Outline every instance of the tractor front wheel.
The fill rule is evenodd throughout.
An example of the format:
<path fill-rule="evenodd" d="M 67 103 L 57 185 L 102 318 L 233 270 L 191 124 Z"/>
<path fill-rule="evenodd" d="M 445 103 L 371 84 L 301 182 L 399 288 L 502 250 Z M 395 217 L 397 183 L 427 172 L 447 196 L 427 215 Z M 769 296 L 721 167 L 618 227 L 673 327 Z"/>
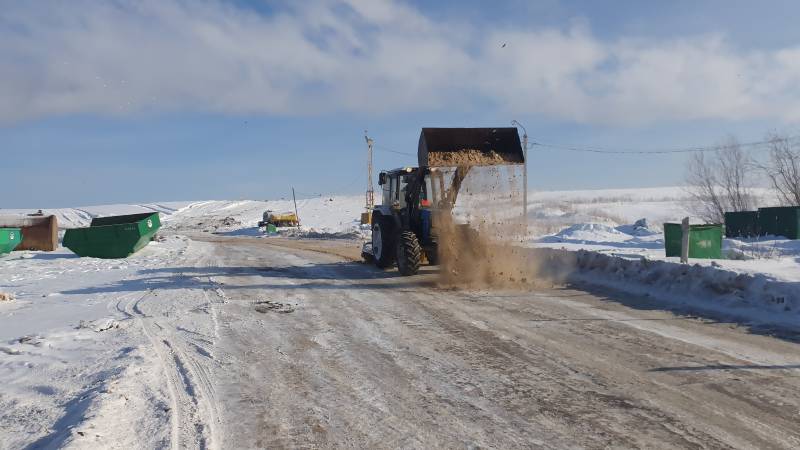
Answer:
<path fill-rule="evenodd" d="M 391 227 L 386 219 L 378 218 L 378 220 L 374 220 L 372 231 L 372 249 L 374 262 L 377 267 L 384 269 L 393 265 L 395 257 L 395 250 Z"/>
<path fill-rule="evenodd" d="M 415 233 L 408 231 L 403 231 L 397 243 L 397 263 L 399 272 L 405 276 L 414 275 L 418 273 L 421 261 L 422 251 L 418 240 Z"/>

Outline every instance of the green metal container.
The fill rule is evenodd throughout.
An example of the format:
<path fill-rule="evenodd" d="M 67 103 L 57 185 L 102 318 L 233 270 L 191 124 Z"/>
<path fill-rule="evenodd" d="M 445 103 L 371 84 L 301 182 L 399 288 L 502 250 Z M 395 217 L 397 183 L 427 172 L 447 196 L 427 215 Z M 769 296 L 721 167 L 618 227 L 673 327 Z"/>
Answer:
<path fill-rule="evenodd" d="M 680 256 L 681 250 L 681 241 L 682 235 L 681 224 L 673 223 L 664 223 L 663 227 L 664 231 L 664 241 L 666 256 L 669 257 Z"/>
<path fill-rule="evenodd" d="M 80 256 L 112 259 L 117 258 L 124 258 L 136 252 L 147 245 L 160 227 L 159 213 L 142 213 L 138 214 L 97 218 L 92 220 L 90 227 L 66 230 L 63 240 L 63 245 Z"/>
<path fill-rule="evenodd" d="M 20 244 L 22 240 L 22 236 L 21 229 L 17 228 L 0 228 L 0 254 L 8 253 L 12 251 Z"/>
<path fill-rule="evenodd" d="M 770 207 L 766 208 L 758 208 L 759 220 L 760 234 L 764 235 L 783 236 L 790 239 L 796 239 L 800 238 L 800 207 Z"/>
<path fill-rule="evenodd" d="M 741 211 L 737 212 L 727 212 L 724 214 L 725 220 L 725 236 L 729 238 L 743 237 L 745 238 L 756 237 L 760 235 L 759 216 L 759 211 Z"/>
<path fill-rule="evenodd" d="M 716 224 L 710 224 L 708 225 L 690 225 L 689 236 L 689 258 L 714 259 L 720 259 L 722 256 L 722 239 L 723 229 L 722 225 Z M 664 223 L 664 237 L 666 257 L 680 257 L 681 251 L 682 229 L 680 223 Z"/>

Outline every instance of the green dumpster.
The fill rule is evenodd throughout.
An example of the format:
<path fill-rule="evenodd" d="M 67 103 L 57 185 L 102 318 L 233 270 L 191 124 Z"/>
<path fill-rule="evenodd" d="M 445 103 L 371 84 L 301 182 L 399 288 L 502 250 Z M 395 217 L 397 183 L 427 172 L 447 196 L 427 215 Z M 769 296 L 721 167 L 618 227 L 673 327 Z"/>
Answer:
<path fill-rule="evenodd" d="M 142 213 L 137 214 L 96 218 L 92 220 L 90 227 L 66 230 L 63 240 L 63 245 L 80 256 L 112 259 L 117 258 L 124 258 L 136 252 L 147 245 L 151 240 L 160 226 L 159 213 Z"/>
<path fill-rule="evenodd" d="M 8 253 L 12 251 L 20 244 L 22 240 L 22 236 L 21 229 L 17 228 L 0 228 L 0 254 Z"/>
<path fill-rule="evenodd" d="M 759 216 L 759 211 L 740 211 L 736 212 L 727 212 L 724 214 L 725 220 L 725 236 L 729 238 L 743 237 L 745 238 L 756 237 L 760 235 Z"/>
<path fill-rule="evenodd" d="M 768 207 L 758 209 L 760 233 L 762 235 L 783 236 L 790 239 L 796 239 L 800 238 L 800 207 Z"/>
<path fill-rule="evenodd" d="M 720 259 L 722 255 L 721 249 L 722 245 L 722 225 L 716 224 L 710 224 L 706 225 L 690 225 L 689 238 L 689 258 Z M 680 257 L 681 251 L 682 229 L 680 223 L 664 223 L 664 237 L 666 257 Z"/>

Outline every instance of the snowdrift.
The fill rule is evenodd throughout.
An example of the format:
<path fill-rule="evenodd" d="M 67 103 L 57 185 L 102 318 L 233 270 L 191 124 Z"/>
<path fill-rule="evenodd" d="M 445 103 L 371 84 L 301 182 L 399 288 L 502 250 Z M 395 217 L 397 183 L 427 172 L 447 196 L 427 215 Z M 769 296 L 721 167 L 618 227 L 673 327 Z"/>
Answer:
<path fill-rule="evenodd" d="M 538 276 L 558 282 L 584 282 L 646 296 L 685 309 L 710 312 L 736 317 L 751 322 L 757 322 L 796 327 L 800 324 L 800 282 L 783 281 L 763 274 L 752 274 L 726 270 L 714 264 L 707 266 L 682 264 L 668 261 L 654 261 L 643 258 L 633 259 L 583 250 L 548 249 L 541 248 L 528 250 L 536 254 L 535 258 L 545 263 L 538 265 Z"/>

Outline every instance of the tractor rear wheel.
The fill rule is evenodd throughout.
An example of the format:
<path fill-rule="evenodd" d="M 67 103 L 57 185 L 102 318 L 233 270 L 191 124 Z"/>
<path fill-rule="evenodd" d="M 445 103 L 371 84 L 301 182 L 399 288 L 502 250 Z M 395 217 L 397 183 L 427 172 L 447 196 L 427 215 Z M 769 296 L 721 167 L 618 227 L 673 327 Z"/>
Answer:
<path fill-rule="evenodd" d="M 413 275 L 418 273 L 421 261 L 422 251 L 418 240 L 415 233 L 410 231 L 404 231 L 401 234 L 397 243 L 397 263 L 399 272 L 405 276 Z"/>
<path fill-rule="evenodd" d="M 374 262 L 377 267 L 384 269 L 393 265 L 395 258 L 395 240 L 392 234 L 392 228 L 388 221 L 379 216 L 378 219 L 373 221 L 372 236 L 372 249 Z"/>

